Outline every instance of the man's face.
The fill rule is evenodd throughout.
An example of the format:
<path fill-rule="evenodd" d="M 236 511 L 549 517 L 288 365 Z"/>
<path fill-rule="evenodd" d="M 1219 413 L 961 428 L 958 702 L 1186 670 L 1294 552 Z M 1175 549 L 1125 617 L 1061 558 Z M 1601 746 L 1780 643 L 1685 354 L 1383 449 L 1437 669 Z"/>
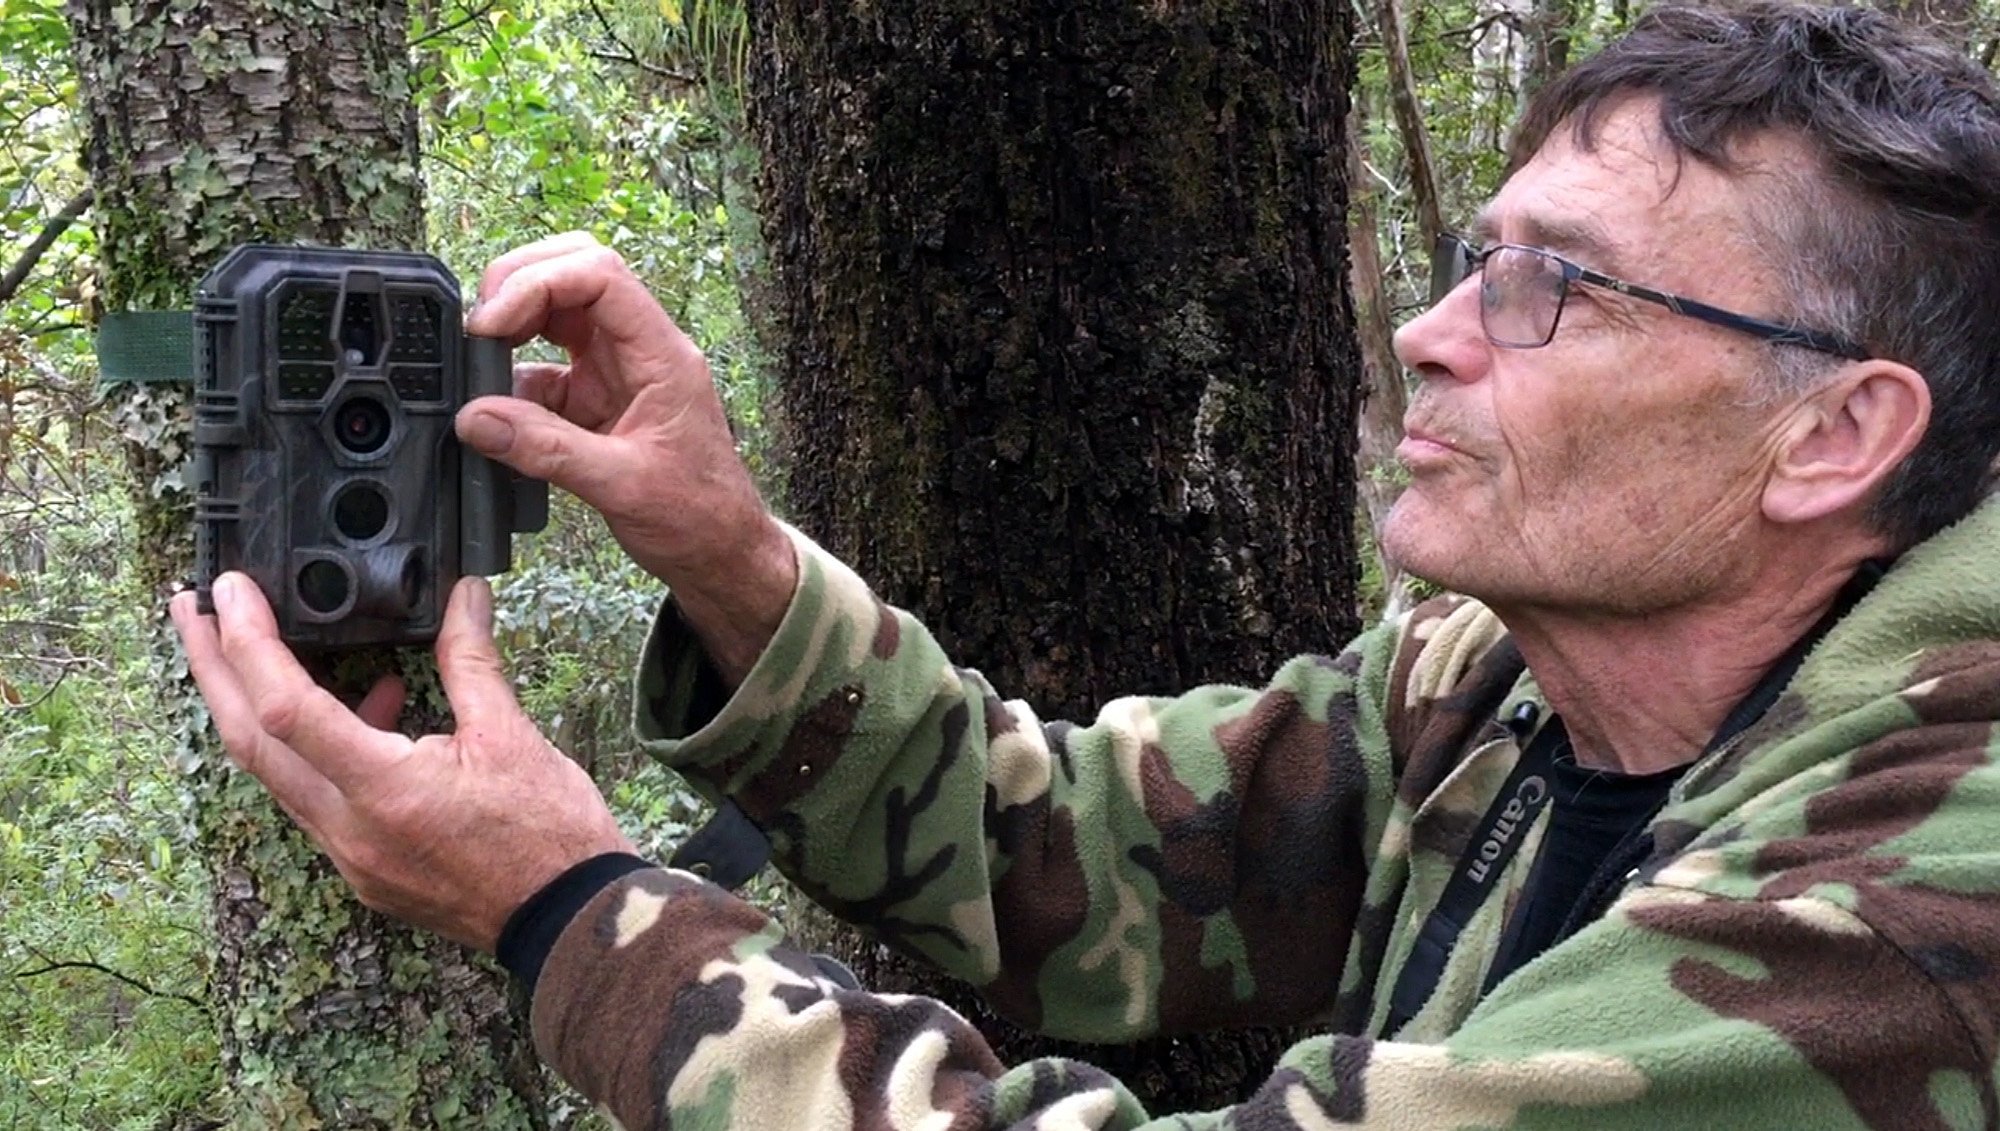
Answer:
<path fill-rule="evenodd" d="M 1626 613 L 1661 610 L 1699 599 L 1745 569 L 1758 522 L 1760 494 L 1776 441 L 1777 412 L 1752 407 L 1766 347 L 1752 338 L 1595 287 L 1572 284 L 1552 342 L 1534 350 L 1489 345 L 1481 329 L 1477 274 L 1396 335 L 1397 356 L 1420 377 L 1399 454 L 1412 476 L 1381 533 L 1388 556 L 1413 573 L 1494 604 Z M 1657 132 L 1655 105 L 1635 98 L 1602 118 L 1593 151 L 1578 149 L 1565 125 L 1510 179 L 1471 233 L 1477 247 L 1503 242 L 1543 248 L 1615 277 L 1754 315 L 1779 315 L 1777 289 L 1750 237 L 1755 174 L 1732 176 L 1691 160 L 1679 163 Z M 1798 159 L 1792 145 L 1774 139 L 1741 152 L 1747 161 Z"/>

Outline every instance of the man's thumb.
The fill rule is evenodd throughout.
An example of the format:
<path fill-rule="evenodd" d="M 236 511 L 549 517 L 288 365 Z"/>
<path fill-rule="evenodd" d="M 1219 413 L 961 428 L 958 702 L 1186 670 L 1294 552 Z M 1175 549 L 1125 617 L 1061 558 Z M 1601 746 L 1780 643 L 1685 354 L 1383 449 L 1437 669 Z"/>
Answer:
<path fill-rule="evenodd" d="M 509 396 L 490 396 L 476 399 L 459 412 L 456 423 L 458 435 L 471 448 L 528 476 L 549 481 L 602 509 L 601 486 L 622 481 L 618 469 L 624 450 L 617 441 L 582 428 L 532 401 Z"/>
<path fill-rule="evenodd" d="M 461 579 L 452 592 L 436 643 L 440 682 L 461 728 L 476 720 L 491 723 L 515 705 L 511 685 L 504 672 L 493 637 L 492 591 L 484 578 L 468 577 Z"/>

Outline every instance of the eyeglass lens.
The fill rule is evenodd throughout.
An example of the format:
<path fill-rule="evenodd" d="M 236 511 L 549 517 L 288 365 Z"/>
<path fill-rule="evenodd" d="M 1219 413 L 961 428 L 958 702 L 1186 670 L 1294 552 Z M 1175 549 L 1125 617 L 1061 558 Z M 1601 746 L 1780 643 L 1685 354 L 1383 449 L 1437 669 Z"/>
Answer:
<path fill-rule="evenodd" d="M 1565 295 L 1566 281 L 1561 261 L 1532 249 L 1503 245 L 1480 257 L 1468 244 L 1454 236 L 1440 237 L 1432 259 L 1431 302 L 1439 302 L 1475 271 L 1479 272 L 1482 326 L 1490 341 L 1503 347 L 1533 348 L 1545 345 L 1553 336 Z"/>
<path fill-rule="evenodd" d="M 1528 348 L 1541 347 L 1552 339 L 1565 297 L 1566 281 L 1561 261 L 1530 249 L 1502 246 L 1485 259 L 1481 283 L 1482 326 L 1492 343 L 1505 347 Z"/>

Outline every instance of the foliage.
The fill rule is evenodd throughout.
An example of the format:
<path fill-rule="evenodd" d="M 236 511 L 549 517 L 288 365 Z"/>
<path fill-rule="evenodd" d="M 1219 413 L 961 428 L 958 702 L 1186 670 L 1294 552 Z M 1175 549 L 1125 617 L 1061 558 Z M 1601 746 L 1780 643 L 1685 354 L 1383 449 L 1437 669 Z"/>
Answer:
<path fill-rule="evenodd" d="M 1418 96 L 1433 143 L 1434 178 L 1443 197 L 1440 203 L 1446 227 L 1463 227 L 1502 181 L 1508 135 L 1525 95 L 1535 17 L 1550 3 L 1503 3 L 1496 0 L 1438 0 L 1428 3 L 1400 3 Z M 1366 170 L 1383 198 L 1378 233 L 1398 323 L 1420 310 L 1428 278 L 1429 248 L 1421 246 L 1408 189 L 1407 154 L 1388 107 L 1388 78 L 1381 44 L 1371 30 L 1362 36 L 1356 97 L 1364 110 Z M 1572 57 L 1582 57 L 1622 30 L 1642 8 L 1613 0 L 1608 3 L 1576 4 L 1562 26 Z M 1384 0 L 1365 0 L 1371 12 Z"/>
<path fill-rule="evenodd" d="M 578 6 L 552 0 L 544 5 L 485 5 L 441 26 L 463 25 L 449 36 L 413 35 L 424 55 L 418 74 L 418 103 L 426 108 L 424 145 L 436 251 L 466 279 L 476 279 L 486 263 L 525 240 L 581 227 L 620 252 L 706 353 L 752 462 L 764 462 L 764 400 L 739 306 L 729 240 L 733 224 L 721 180 L 725 131 L 718 127 L 713 104 L 691 80 L 662 83 L 654 72 L 666 67 L 634 57 L 622 39 L 608 49 L 575 29 L 601 19 L 604 33 L 630 34 L 636 17 L 619 22 L 595 0 Z M 673 38 L 655 31 L 645 43 L 658 50 Z M 705 4 L 674 12 L 709 12 Z"/>
<path fill-rule="evenodd" d="M 198 1113 L 217 1083 L 215 1027 L 202 998 L 210 946 L 204 918 L 205 874 L 192 848 L 182 770 L 150 704 L 151 683 L 130 677 L 147 666 L 145 601 L 114 564 L 129 541 L 130 519 L 98 456 L 80 461 L 70 521 L 42 528 L 37 551 L 62 569 L 0 574 L 0 899 L 0 1030 L 11 1035 L 0 1055 L 0 1119 L 12 1128 L 157 1127 L 167 1113 Z"/>
<path fill-rule="evenodd" d="M 4 275 L 86 184 L 75 158 L 80 142 L 73 114 L 76 86 L 69 62 L 69 33 L 56 0 L 0 0 L 0 277 Z M 49 416 L 75 421 L 91 399 L 76 364 L 88 346 L 82 333 L 93 291 L 88 267 L 93 235 L 86 225 L 70 225 L 40 259 L 28 284 L 0 304 L 0 471 L 19 456 L 10 441 L 17 412 L 34 412 L 30 434 Z"/>
<path fill-rule="evenodd" d="M 0 1031 L 10 1035 L 0 1054 L 0 1119 L 12 1128 L 157 1127 L 167 1117 L 198 1114 L 217 1082 L 215 1027 L 201 999 L 208 957 L 203 870 L 192 851 L 181 776 L 153 722 L 148 682 L 129 678 L 145 664 L 145 606 L 116 565 L 131 540 L 131 519 L 104 449 L 111 429 L 98 417 L 82 330 L 91 298 L 89 226 L 76 224 L 60 234 L 21 289 L 0 307 L 0 596 Z M 82 187 L 67 28 L 57 3 L 0 0 L 0 272 L 11 267 Z"/>

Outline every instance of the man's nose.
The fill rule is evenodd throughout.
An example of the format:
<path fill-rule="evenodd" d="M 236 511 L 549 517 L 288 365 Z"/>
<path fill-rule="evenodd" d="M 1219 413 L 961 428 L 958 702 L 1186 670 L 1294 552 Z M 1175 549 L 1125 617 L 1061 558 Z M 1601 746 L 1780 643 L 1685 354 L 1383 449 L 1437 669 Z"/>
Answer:
<path fill-rule="evenodd" d="M 1422 379 L 1450 378 L 1461 381 L 1474 381 L 1484 377 L 1492 352 L 1481 323 L 1479 274 L 1475 272 L 1426 311 L 1400 328 L 1394 336 L 1394 352 L 1403 366 Z"/>

